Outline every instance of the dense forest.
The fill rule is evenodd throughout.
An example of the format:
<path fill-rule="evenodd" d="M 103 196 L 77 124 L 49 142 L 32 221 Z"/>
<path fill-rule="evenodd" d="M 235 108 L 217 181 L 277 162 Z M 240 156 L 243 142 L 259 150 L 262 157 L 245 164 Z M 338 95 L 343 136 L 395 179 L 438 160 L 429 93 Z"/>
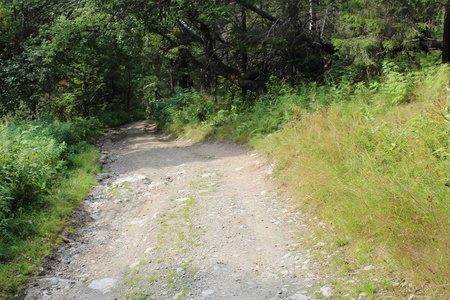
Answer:
<path fill-rule="evenodd" d="M 250 103 L 268 94 L 268 82 L 282 80 L 293 86 L 309 81 L 325 82 L 347 76 L 359 79 L 380 73 L 384 59 L 400 57 L 406 62 L 412 62 L 419 52 L 426 56 L 434 49 L 442 50 L 442 59 L 445 63 L 450 57 L 450 21 L 445 18 L 449 5 L 442 1 L 318 1 L 90 1 L 3 1 L 1 5 L 2 28 L 1 35 L 1 98 L 0 114 L 4 116 L 11 112 L 24 111 L 37 116 L 49 114 L 61 118 L 77 116 L 90 117 L 101 111 L 128 110 L 155 99 L 172 96 L 177 88 L 194 90 L 215 94 L 225 91 Z"/>
<path fill-rule="evenodd" d="M 298 0 L 294 1 L 264 0 L 208 1 L 186 0 L 0 0 L 0 278 L 11 283 L 0 288 L 0 296 L 15 294 L 27 278 L 16 274 L 32 274 L 44 255 L 48 254 L 70 211 L 84 196 L 94 181 L 90 175 L 98 171 L 96 149 L 90 145 L 105 128 L 148 117 L 156 121 L 160 129 L 195 139 L 228 138 L 257 147 L 277 162 L 277 178 L 289 187 L 306 209 L 333 223 L 339 233 L 335 247 L 362 248 L 361 241 L 369 244 L 370 257 L 384 257 L 385 253 L 413 279 L 430 283 L 432 292 L 441 295 L 448 293 L 449 236 L 450 148 L 450 118 L 447 92 L 450 75 L 450 1 L 430 0 Z"/>

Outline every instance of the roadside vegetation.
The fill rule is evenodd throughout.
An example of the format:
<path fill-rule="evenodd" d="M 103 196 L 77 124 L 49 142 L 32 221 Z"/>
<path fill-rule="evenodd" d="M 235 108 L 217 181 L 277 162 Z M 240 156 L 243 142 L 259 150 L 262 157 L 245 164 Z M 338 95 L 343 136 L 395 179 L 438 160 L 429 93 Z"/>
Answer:
<path fill-rule="evenodd" d="M 0 280 L 2 284 L 0 290 L 0 298 L 6 298 L 15 294 L 30 275 L 36 271 L 45 255 L 49 254 L 58 240 L 57 236 L 66 225 L 72 210 L 86 195 L 95 183 L 92 175 L 99 171 L 98 151 L 86 142 L 94 140 L 98 133 L 92 122 L 79 119 L 72 122 L 63 122 L 47 119 L 36 121 L 11 120 L 3 122 L 0 126 L 0 187 Z"/>
<path fill-rule="evenodd" d="M 101 167 L 98 150 L 92 143 L 97 140 L 102 129 L 132 121 L 128 113 L 124 119 L 122 113 L 110 113 L 107 117 L 103 116 L 88 119 L 76 118 L 66 121 L 49 118 L 41 118 L 36 120 L 8 118 L 0 124 L 0 283 L 0 298 L 10 298 L 17 294 L 28 277 L 38 271 L 45 256 L 49 254 L 60 241 L 60 234 L 67 229 L 73 211 L 97 183 L 93 176 L 99 172 Z M 114 116 L 114 122 L 105 123 L 101 121 Z"/>

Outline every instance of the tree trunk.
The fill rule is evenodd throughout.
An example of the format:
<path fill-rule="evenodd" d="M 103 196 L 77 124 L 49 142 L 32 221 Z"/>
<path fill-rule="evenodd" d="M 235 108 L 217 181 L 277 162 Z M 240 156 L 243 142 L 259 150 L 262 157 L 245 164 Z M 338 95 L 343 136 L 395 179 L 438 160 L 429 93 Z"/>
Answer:
<path fill-rule="evenodd" d="M 316 29 L 317 20 L 316 11 L 316 5 L 315 0 L 309 0 L 309 30 L 311 31 L 315 31 Z"/>
<path fill-rule="evenodd" d="M 442 53 L 442 63 L 446 63 L 450 62 L 450 4 L 445 5 L 445 14 L 444 21 L 443 30 Z"/>
<path fill-rule="evenodd" d="M 247 15 L 246 8 L 242 6 L 241 15 L 242 16 L 241 23 L 241 31 L 242 29 L 241 40 L 244 45 L 245 41 L 247 32 Z M 247 71 L 248 59 L 248 55 L 246 47 L 244 47 L 240 50 L 241 64 L 241 73 L 246 75 Z M 243 88 L 242 89 L 242 101 L 245 102 L 247 94 L 247 89 Z"/>

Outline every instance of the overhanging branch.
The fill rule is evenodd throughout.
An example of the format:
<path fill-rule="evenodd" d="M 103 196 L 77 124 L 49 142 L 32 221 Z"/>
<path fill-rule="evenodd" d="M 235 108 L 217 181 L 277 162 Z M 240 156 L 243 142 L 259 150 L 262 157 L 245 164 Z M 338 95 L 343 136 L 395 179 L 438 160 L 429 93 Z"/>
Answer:
<path fill-rule="evenodd" d="M 239 0 L 235 2 L 239 3 L 238 4 L 256 13 L 266 19 L 272 22 L 278 22 L 280 19 L 274 16 L 273 16 L 265 11 L 262 10 L 242 0 Z"/>

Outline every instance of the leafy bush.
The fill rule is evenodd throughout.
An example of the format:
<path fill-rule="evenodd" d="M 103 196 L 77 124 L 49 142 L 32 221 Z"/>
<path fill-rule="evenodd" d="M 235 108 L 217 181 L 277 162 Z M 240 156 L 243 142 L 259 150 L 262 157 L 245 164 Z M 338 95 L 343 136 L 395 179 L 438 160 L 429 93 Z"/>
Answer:
<path fill-rule="evenodd" d="M 0 127 L 0 138 L 2 142 L 0 145 L 0 181 L 3 188 L 0 195 L 0 218 L 4 221 L 9 218 L 10 214 L 27 205 L 37 205 L 41 204 L 38 195 L 46 192 L 48 188 L 62 164 L 60 158 L 67 146 L 63 143 L 58 143 L 53 137 L 46 135 L 41 135 L 40 127 L 31 125 L 15 127 L 12 125 L 5 124 Z"/>
<path fill-rule="evenodd" d="M 216 110 L 216 106 L 210 97 L 195 91 L 185 90 L 178 89 L 173 97 L 155 100 L 150 103 L 150 108 L 151 114 L 157 123 L 160 129 L 176 131 L 188 123 L 193 124 L 197 124 L 208 119 Z"/>
<path fill-rule="evenodd" d="M 75 119 L 64 122 L 47 118 L 45 119 L 24 121 L 11 119 L 0 124 L 0 283 L 0 298 L 10 298 L 17 293 L 27 278 L 41 262 L 43 257 L 51 251 L 57 235 L 66 224 L 68 216 L 79 201 L 85 198 L 95 181 L 91 174 L 99 173 L 98 150 L 85 142 L 92 141 L 98 136 L 100 122 L 95 119 Z"/>
<path fill-rule="evenodd" d="M 100 133 L 102 126 L 101 122 L 96 118 L 92 118 L 86 119 L 77 117 L 64 122 L 56 119 L 43 119 L 33 122 L 39 124 L 42 134 L 53 137 L 58 143 L 65 143 L 68 145 L 76 145 L 81 142 L 92 142 L 96 140 Z"/>
<path fill-rule="evenodd" d="M 77 118 L 70 121 L 62 122 L 57 120 L 47 119 L 28 121 L 10 120 L 0 125 L 0 237 L 28 236 L 27 228 L 32 227 L 16 225 L 25 222 L 21 218 L 24 213 L 43 210 L 48 205 L 46 196 L 50 193 L 52 187 L 62 179 L 66 169 L 71 166 L 70 157 L 78 153 L 83 152 L 86 141 L 94 141 L 98 135 L 100 123 L 95 119 L 85 119 Z"/>

